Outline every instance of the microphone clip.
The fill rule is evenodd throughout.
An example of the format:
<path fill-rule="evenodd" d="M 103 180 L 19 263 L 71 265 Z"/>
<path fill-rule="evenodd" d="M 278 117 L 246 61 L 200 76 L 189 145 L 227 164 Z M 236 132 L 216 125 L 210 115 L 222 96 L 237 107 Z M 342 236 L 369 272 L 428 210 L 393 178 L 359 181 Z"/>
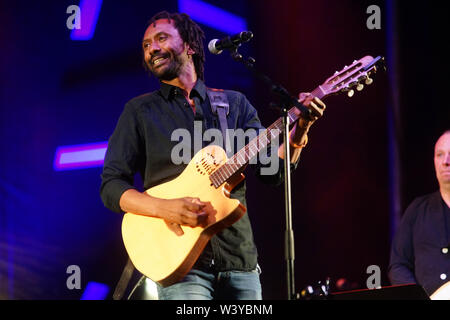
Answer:
<path fill-rule="evenodd" d="M 253 68 L 256 61 L 253 57 L 248 57 L 246 60 L 238 51 L 238 49 L 240 45 L 241 44 L 234 46 L 234 48 L 230 50 L 230 56 L 231 56 L 233 60 L 243 63 L 248 68 Z"/>

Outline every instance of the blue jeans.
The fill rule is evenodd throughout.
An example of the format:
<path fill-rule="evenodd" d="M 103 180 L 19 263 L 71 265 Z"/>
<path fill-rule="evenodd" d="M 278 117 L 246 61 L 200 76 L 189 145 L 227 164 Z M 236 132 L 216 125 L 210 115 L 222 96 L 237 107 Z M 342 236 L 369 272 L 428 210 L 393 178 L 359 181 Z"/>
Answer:
<path fill-rule="evenodd" d="M 261 271 L 258 265 L 256 269 L 248 272 L 241 271 L 211 272 L 207 272 L 196 269 L 192 269 L 181 281 L 173 285 L 166 287 L 157 286 L 159 299 L 162 300 L 210 300 L 214 299 L 221 300 L 262 300 L 262 290 L 259 276 Z"/>

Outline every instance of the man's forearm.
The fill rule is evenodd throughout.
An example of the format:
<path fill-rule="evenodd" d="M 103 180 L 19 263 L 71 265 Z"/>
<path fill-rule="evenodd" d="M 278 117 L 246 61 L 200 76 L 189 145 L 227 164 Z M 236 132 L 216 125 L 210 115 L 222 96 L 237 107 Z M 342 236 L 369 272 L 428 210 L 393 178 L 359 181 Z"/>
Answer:
<path fill-rule="evenodd" d="M 127 189 L 122 195 L 120 199 L 120 206 L 123 211 L 143 215 L 155 217 L 159 217 L 158 210 L 159 205 L 162 200 L 151 196 L 146 193 L 142 193 L 134 189 Z"/>
<path fill-rule="evenodd" d="M 310 124 L 308 123 L 302 123 L 300 124 L 296 124 L 289 134 L 290 140 L 290 162 L 295 163 L 297 162 L 302 150 L 304 145 L 306 145 L 307 141 L 307 134 L 309 130 Z M 280 145 L 278 150 L 278 154 L 281 159 L 284 159 L 284 153 L 285 155 L 284 148 L 285 148 L 284 143 Z"/>

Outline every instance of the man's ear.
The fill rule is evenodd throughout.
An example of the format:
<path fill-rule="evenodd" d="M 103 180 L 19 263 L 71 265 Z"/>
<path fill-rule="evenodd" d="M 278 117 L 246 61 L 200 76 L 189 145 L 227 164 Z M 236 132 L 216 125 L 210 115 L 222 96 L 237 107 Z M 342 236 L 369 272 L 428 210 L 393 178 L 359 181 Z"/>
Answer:
<path fill-rule="evenodd" d="M 196 53 L 188 44 L 187 46 L 187 54 L 190 55 L 194 55 Z"/>

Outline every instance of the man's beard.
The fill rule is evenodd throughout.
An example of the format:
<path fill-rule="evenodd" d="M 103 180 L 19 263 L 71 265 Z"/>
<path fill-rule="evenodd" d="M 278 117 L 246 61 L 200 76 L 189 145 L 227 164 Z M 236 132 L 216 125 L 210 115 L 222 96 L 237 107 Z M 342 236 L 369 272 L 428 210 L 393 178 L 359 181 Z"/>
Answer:
<path fill-rule="evenodd" d="M 172 51 L 158 56 L 167 58 L 169 60 L 164 66 L 154 68 L 149 61 L 147 65 L 150 71 L 154 76 L 160 80 L 164 80 L 169 81 L 179 77 L 182 66 L 182 62 L 179 56 Z"/>

